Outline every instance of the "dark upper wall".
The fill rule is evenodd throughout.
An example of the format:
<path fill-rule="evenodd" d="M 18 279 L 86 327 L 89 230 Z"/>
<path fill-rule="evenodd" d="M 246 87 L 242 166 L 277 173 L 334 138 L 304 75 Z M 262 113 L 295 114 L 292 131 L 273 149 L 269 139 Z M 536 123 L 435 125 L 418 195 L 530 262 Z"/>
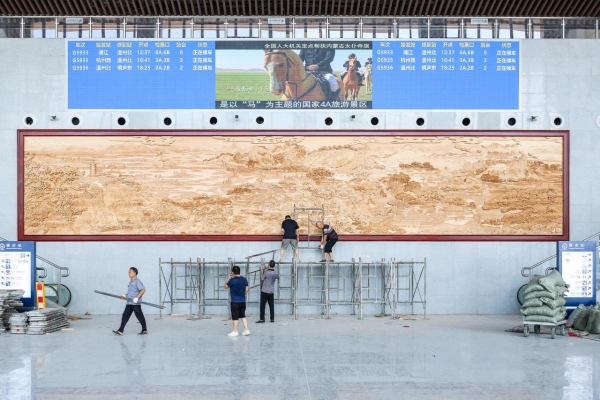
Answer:
<path fill-rule="evenodd" d="M 389 16 L 443 16 L 544 17 L 600 17 L 600 1 L 596 0 L 370 0 L 194 0 L 70 0 L 66 1 L 46 0 L 2 0 L 0 4 L 0 16 L 203 16 Z"/>

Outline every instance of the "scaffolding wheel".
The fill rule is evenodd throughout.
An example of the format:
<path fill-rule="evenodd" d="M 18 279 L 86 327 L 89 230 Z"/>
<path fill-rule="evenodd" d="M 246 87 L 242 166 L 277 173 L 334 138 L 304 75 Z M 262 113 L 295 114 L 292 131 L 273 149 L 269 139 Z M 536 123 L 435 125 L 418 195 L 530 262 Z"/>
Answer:
<path fill-rule="evenodd" d="M 541 330 L 540 325 L 534 325 L 534 333 L 536 334 L 540 334 Z"/>
<path fill-rule="evenodd" d="M 524 325 L 523 332 L 525 337 L 528 337 L 529 335 L 529 325 Z"/>
<path fill-rule="evenodd" d="M 556 335 L 556 327 L 552 327 L 551 330 L 551 339 L 554 339 Z"/>

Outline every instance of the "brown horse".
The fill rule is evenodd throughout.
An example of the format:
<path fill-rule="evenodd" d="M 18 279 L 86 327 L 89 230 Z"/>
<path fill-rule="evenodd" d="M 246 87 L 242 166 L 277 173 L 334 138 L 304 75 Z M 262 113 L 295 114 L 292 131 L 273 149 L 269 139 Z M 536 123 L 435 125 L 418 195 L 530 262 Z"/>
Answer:
<path fill-rule="evenodd" d="M 344 88 L 344 97 L 346 101 L 350 100 L 355 101 L 357 100 L 360 89 L 359 83 L 359 79 L 357 75 L 357 69 L 356 60 L 357 59 L 353 58 L 348 61 L 348 68 L 347 73 L 343 80 Z"/>
<path fill-rule="evenodd" d="M 265 50 L 264 66 L 268 73 L 270 78 L 270 90 L 273 95 L 282 95 L 282 101 L 327 101 L 326 96 L 321 88 L 317 79 L 314 75 L 306 72 L 303 63 L 298 54 L 291 50 Z M 343 85 L 339 78 L 335 77 L 341 89 L 337 99 L 342 102 Z"/>

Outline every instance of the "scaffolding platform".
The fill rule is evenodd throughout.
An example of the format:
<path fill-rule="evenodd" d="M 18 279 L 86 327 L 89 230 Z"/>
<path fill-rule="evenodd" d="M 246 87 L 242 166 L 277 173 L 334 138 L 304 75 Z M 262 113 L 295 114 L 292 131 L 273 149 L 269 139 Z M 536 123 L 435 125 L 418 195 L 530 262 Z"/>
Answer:
<path fill-rule="evenodd" d="M 394 258 L 375 262 L 364 262 L 361 258 L 348 261 L 324 262 L 298 262 L 295 258 L 290 262 L 278 262 L 275 268 L 281 277 L 275 288 L 275 303 L 288 305 L 294 319 L 298 318 L 306 308 L 318 309 L 324 318 L 330 318 L 332 309 L 346 314 L 357 315 L 359 319 L 363 318 L 364 307 L 369 303 L 381 305 L 381 314 L 396 318 L 398 307 L 406 306 L 403 311 L 415 315 L 415 305 L 420 305 L 423 313 L 423 318 L 426 318 L 426 282 L 427 264 L 426 259 L 419 261 L 398 261 Z M 180 261 L 159 259 L 159 292 L 160 304 L 169 308 L 169 314 L 173 314 L 178 304 L 186 304 L 190 315 L 199 316 L 212 313 L 211 307 L 229 307 L 230 302 L 229 291 L 223 287 L 233 265 L 240 266 L 242 275 L 246 277 L 249 283 L 248 305 L 257 305 L 260 300 L 260 268 L 267 268 L 267 260 L 263 257 L 258 261 L 252 260 L 258 256 L 273 253 L 279 250 L 273 250 L 261 254 L 249 256 L 243 261 L 208 261 L 202 258 Z"/>

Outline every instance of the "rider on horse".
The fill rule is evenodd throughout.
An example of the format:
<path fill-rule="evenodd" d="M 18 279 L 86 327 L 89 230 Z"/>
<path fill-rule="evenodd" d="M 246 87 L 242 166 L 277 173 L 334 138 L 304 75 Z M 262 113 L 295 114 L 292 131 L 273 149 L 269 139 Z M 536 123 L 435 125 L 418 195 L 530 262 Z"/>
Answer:
<path fill-rule="evenodd" d="M 343 66 L 346 70 L 341 76 L 342 80 L 344 79 L 348 72 L 348 70 L 350 66 L 350 61 L 354 59 L 355 71 L 358 78 L 358 82 L 359 86 L 363 86 L 362 81 L 363 78 L 360 72 L 359 73 L 359 68 L 361 68 L 361 62 L 356 59 L 356 55 L 353 53 L 348 56 L 349 60 L 346 61 L 343 65 Z"/>
<path fill-rule="evenodd" d="M 332 98 L 335 98 L 340 89 L 339 85 L 333 74 L 331 63 L 335 56 L 335 50 L 331 49 L 318 49 L 311 48 L 307 49 L 301 49 L 299 55 L 302 60 L 305 64 L 305 68 L 306 70 L 315 74 L 315 76 L 320 75 L 328 82 L 331 90 Z"/>

